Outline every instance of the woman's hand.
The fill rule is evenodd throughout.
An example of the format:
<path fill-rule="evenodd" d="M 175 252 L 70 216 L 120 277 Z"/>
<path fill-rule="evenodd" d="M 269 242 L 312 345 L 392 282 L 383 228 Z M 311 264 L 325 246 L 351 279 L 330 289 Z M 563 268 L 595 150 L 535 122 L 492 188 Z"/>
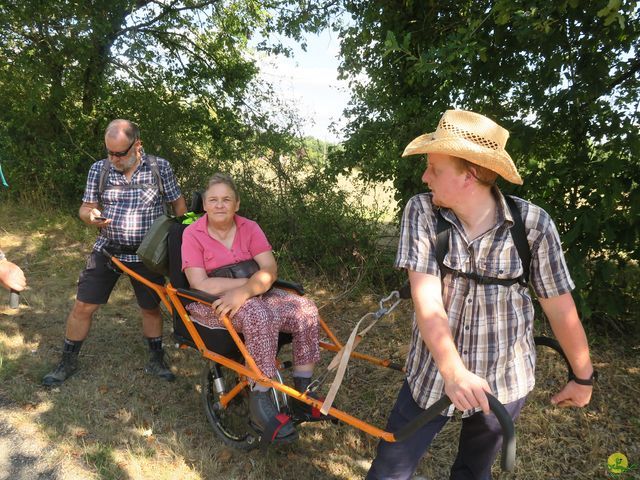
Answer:
<path fill-rule="evenodd" d="M 251 297 L 244 288 L 240 287 L 241 288 L 235 288 L 220 295 L 218 299 L 211 304 L 214 311 L 218 316 L 227 315 L 231 318 L 233 318 L 242 305 Z"/>

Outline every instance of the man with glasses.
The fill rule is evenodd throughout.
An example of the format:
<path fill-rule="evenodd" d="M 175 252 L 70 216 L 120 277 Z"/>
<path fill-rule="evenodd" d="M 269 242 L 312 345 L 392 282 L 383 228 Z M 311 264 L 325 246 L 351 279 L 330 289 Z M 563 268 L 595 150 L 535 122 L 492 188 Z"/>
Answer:
<path fill-rule="evenodd" d="M 66 322 L 66 331 L 61 362 L 53 371 L 44 376 L 42 381 L 45 386 L 59 385 L 76 372 L 79 352 L 83 342 L 89 333 L 93 315 L 101 305 L 106 303 L 121 273 L 111 268 L 108 260 L 101 252 L 105 247 L 131 269 L 155 283 L 164 284 L 163 276 L 152 272 L 144 266 L 135 252 L 155 219 L 163 213 L 163 203 L 170 203 L 176 216 L 186 213 L 186 205 L 169 162 L 162 158 L 146 155 L 143 150 L 138 126 L 129 120 L 116 119 L 108 125 L 105 132 L 106 159 L 95 162 L 90 169 L 79 215 L 80 219 L 88 225 L 98 227 L 100 232 L 85 266 L 79 277 L 76 300 Z M 160 313 L 158 296 L 139 282 L 130 278 L 142 316 L 143 334 L 149 346 L 150 356 L 145 372 L 159 377 L 170 382 L 176 378 L 165 362 L 162 344 L 162 321 Z"/>

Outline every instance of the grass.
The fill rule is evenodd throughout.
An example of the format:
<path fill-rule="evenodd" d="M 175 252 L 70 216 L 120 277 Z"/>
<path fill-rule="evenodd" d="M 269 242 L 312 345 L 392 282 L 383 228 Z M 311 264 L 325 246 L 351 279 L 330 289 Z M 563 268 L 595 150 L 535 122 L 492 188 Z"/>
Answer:
<path fill-rule="evenodd" d="M 108 305 L 99 310 L 80 357 L 81 370 L 63 386 L 48 390 L 40 387 L 40 379 L 59 359 L 66 316 L 74 299 L 77 276 L 89 251 L 95 233 L 71 216 L 54 212 L 27 213 L 5 204 L 0 212 L 0 244 L 11 259 L 24 268 L 31 289 L 23 294 L 19 311 L 7 309 L 8 294 L 0 293 L 0 394 L 12 401 L 11 420 L 51 447 L 46 460 L 60 472 L 60 478 L 119 479 L 276 479 L 295 478 L 318 479 L 356 479 L 364 477 L 375 451 L 377 440 L 347 425 L 307 425 L 300 427 L 300 441 L 289 447 L 243 453 L 227 448 L 216 438 L 206 421 L 199 397 L 200 372 L 205 363 L 196 351 L 173 349 L 169 324 L 164 331 L 169 357 L 179 378 L 171 384 L 155 381 L 142 373 L 147 354 L 141 331 L 139 315 L 128 283 L 121 280 Z M 640 464 L 639 423 L 636 404 L 640 393 L 640 346 L 629 341 L 597 341 L 591 354 L 602 375 L 590 406 L 582 410 L 551 407 L 548 399 L 565 382 L 563 365 L 553 352 L 539 351 L 537 385 L 517 424 L 518 445 L 516 471 L 499 478 L 554 479 L 560 478 L 579 479 L 607 478 L 606 460 L 614 452 L 624 453 L 631 463 Z M 335 405 L 382 428 L 403 379 L 398 373 L 352 361 Z M 308 294 L 319 304 L 324 319 L 344 338 L 363 313 L 377 310 L 377 302 L 385 292 L 332 301 L 340 294 L 338 286 L 320 288 L 312 282 L 307 285 Z M 406 301 L 368 335 L 357 350 L 403 362 L 410 334 L 411 307 Z M 418 473 L 430 479 L 445 479 L 455 453 L 460 422 L 457 417 L 447 425 L 421 463 Z M 639 478 L 637 470 L 623 474 L 617 478 Z M 325 353 L 323 364 L 331 359 Z"/>

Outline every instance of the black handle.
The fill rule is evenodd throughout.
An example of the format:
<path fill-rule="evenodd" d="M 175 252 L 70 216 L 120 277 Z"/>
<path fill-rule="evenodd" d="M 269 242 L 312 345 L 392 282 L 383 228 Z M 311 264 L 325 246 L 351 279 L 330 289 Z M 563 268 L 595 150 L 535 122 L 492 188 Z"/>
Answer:
<path fill-rule="evenodd" d="M 399 290 L 399 297 L 402 299 L 410 299 L 412 298 L 411 291 L 411 287 L 409 282 L 407 281 Z"/>
<path fill-rule="evenodd" d="M 20 298 L 20 293 L 12 289 L 10 292 L 10 299 L 9 304 L 10 308 L 15 309 L 19 308 Z"/>
<path fill-rule="evenodd" d="M 547 337 L 543 336 L 535 336 L 534 341 L 536 346 L 545 346 L 554 350 L 561 355 L 565 362 L 567 367 L 568 373 L 568 380 L 572 380 L 573 376 L 573 372 L 569 361 L 561 347 L 558 341 L 552 338 Z"/>
<path fill-rule="evenodd" d="M 503 441 L 501 459 L 501 469 L 508 472 L 513 471 L 515 463 L 516 445 L 515 428 L 512 419 L 500 401 L 497 400 L 493 395 L 486 393 L 491 411 L 495 414 L 501 426 L 503 433 Z M 453 402 L 445 395 L 422 413 L 412 422 L 393 434 L 396 442 L 403 441 L 415 433 L 423 426 L 437 416 Z"/>

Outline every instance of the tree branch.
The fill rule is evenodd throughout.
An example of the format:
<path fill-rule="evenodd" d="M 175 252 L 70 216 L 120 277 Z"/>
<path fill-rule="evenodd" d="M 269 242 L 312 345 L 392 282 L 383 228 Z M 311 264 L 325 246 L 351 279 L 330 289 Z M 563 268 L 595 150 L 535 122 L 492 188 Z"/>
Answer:
<path fill-rule="evenodd" d="M 162 11 L 155 17 L 143 23 L 137 24 L 122 29 L 118 32 L 118 36 L 128 32 L 141 30 L 154 24 L 171 13 L 175 13 L 187 10 L 196 10 L 205 8 L 219 2 L 219 0 L 208 0 L 189 7 L 186 6 L 182 7 L 174 7 L 181 0 L 174 0 L 167 6 L 162 5 Z M 138 2 L 138 4 L 142 4 L 137 10 L 150 3 L 154 3 L 160 5 L 157 1 L 150 0 L 145 2 Z"/>

